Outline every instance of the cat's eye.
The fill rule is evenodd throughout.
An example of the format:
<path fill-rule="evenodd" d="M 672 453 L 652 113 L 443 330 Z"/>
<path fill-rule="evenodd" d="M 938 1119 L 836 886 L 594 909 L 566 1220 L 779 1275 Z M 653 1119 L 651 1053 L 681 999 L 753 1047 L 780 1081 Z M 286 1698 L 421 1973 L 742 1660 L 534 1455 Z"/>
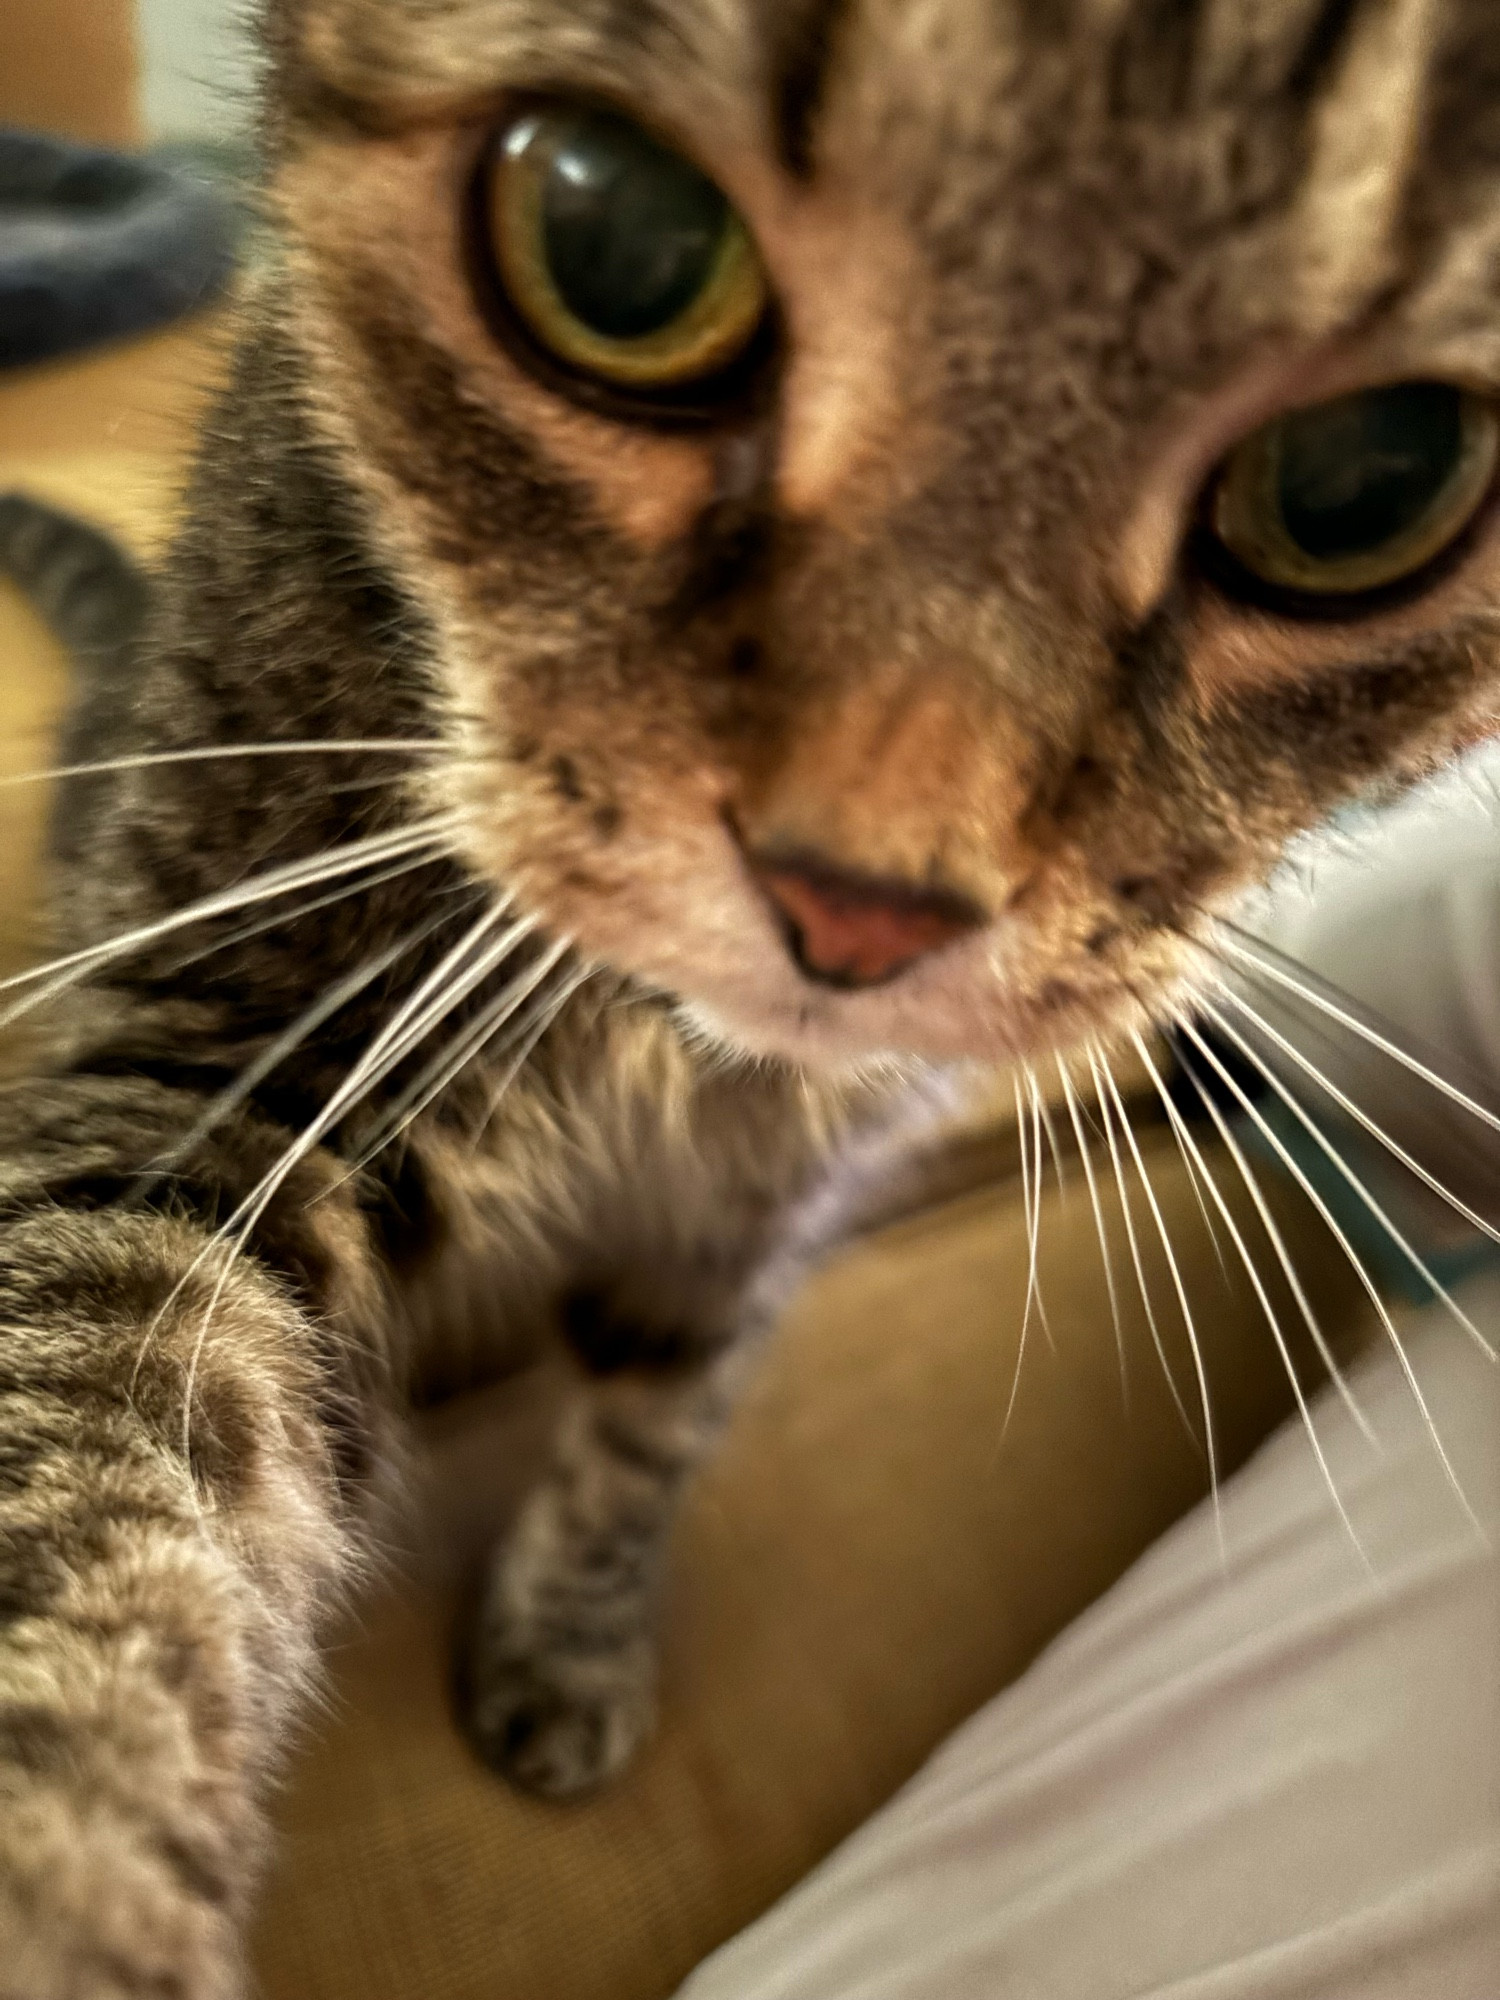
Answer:
<path fill-rule="evenodd" d="M 1413 580 L 1454 545 L 1469 527 L 1491 490 L 1500 456 L 1500 414 L 1492 401 L 1450 384 L 1417 380 L 1365 390 L 1282 416 L 1241 443 L 1224 463 L 1208 495 L 1207 527 L 1243 572 L 1263 585 L 1334 605 Z"/>
<path fill-rule="evenodd" d="M 527 110 L 498 135 L 484 168 L 483 221 L 492 268 L 506 302 L 541 351 L 568 370 L 628 393 L 668 395 L 724 375 L 750 348 L 767 317 L 770 291 L 749 231 L 722 191 L 693 164 L 620 115 L 591 107 L 559 106 Z"/>

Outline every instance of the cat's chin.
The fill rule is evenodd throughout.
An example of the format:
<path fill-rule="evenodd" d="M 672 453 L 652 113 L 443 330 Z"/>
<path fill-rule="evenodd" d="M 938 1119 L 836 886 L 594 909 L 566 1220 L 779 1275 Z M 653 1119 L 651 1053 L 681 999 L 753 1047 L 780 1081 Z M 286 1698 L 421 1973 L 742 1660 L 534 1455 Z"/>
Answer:
<path fill-rule="evenodd" d="M 947 986 L 926 978 L 850 993 L 799 982 L 800 990 L 747 997 L 729 992 L 706 996 L 676 995 L 678 1019 L 690 1037 L 717 1052 L 742 1059 L 779 1061 L 827 1072 L 865 1071 L 872 1067 L 967 1063 L 1000 1064 L 1066 1051 L 1092 1035 L 1107 1034 L 1127 1015 L 1139 1020 L 1140 1010 L 1122 994 L 1118 1005 L 1069 999 L 1044 1002 L 1010 993 L 992 983 L 981 998 L 960 981 Z"/>

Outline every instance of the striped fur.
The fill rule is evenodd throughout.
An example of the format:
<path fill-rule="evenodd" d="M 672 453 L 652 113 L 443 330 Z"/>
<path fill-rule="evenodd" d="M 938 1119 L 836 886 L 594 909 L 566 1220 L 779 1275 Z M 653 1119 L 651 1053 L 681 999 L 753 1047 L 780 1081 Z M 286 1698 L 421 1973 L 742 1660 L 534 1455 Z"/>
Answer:
<path fill-rule="evenodd" d="M 651 1718 L 650 1614 L 674 1501 L 725 1419 L 745 1354 L 957 1057 L 992 1059 L 1134 1024 L 1185 975 L 1184 935 L 1335 802 L 1420 771 L 1493 724 L 1500 660 L 1490 527 L 1430 605 L 1293 636 L 1169 577 L 1194 483 L 1290 356 L 1362 353 L 1499 387 L 1500 80 L 1488 0 L 809 0 L 431 0 L 270 0 L 265 202 L 277 233 L 147 626 L 85 739 L 114 769 L 74 783 L 58 814 L 56 940 L 72 971 L 40 986 L 50 1053 L 0 1104 L 0 2000 L 218 2000 L 241 1991 L 238 1930 L 264 1855 L 264 1795 L 333 1603 L 358 1575 L 399 1475 L 401 1410 L 563 1341 L 578 1383 L 552 1469 L 492 1564 L 467 1662 L 468 1721 L 480 1750 L 523 1784 L 565 1795 L 616 1769 Z M 790 344 L 777 398 L 729 436 L 634 429 L 567 403 L 489 343 L 465 283 L 458 198 L 484 124 L 506 90 L 547 86 L 622 101 L 699 153 L 746 210 L 784 294 Z M 732 815 L 838 838 L 881 871 L 949 885 L 991 918 L 982 934 L 869 993 L 814 987 L 792 965 L 724 830 Z M 52 519 L 0 510 L 12 568 L 43 542 L 97 556 Z"/>

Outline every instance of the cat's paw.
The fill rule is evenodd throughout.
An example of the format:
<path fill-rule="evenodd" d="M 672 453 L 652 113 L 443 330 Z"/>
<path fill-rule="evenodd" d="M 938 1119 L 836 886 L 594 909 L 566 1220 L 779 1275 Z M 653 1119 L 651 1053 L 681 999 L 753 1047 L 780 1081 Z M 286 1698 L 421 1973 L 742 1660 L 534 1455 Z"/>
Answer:
<path fill-rule="evenodd" d="M 650 1731 L 655 1718 L 654 1660 L 645 1640 L 617 1649 L 592 1653 L 537 1652 L 528 1656 L 481 1632 L 470 1654 L 465 1693 L 466 1722 L 473 1742 L 487 1762 L 520 1789 L 557 1800 L 579 1797 L 606 1783 L 626 1765 Z"/>

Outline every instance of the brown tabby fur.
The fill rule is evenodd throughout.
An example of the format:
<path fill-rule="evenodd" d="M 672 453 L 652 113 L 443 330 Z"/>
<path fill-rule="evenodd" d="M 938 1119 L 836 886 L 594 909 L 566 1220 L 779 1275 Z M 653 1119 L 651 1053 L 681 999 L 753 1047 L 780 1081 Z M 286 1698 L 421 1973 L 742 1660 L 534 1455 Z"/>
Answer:
<path fill-rule="evenodd" d="M 564 1793 L 612 1771 L 650 1718 L 647 1613 L 672 1500 L 724 1414 L 736 1355 L 836 1220 L 859 1155 L 897 1113 L 896 1064 L 1040 1049 L 1136 1020 L 1193 969 L 1187 937 L 1297 831 L 1372 783 L 1407 779 L 1493 726 L 1500 667 L 1492 519 L 1428 591 L 1358 618 L 1301 623 L 1229 602 L 1178 556 L 1197 491 L 1227 446 L 1281 408 L 1366 382 L 1438 374 L 1500 391 L 1500 49 L 1490 0 L 340 0 L 272 0 L 268 22 L 267 201 L 282 247 L 253 298 L 134 685 L 93 718 L 98 753 L 309 737 L 428 738 L 440 754 L 259 758 L 128 771 L 74 788 L 59 823 L 62 944 L 105 938 L 265 869 L 442 808 L 459 815 L 442 857 L 245 936 L 242 910 L 104 962 L 59 1015 L 52 1070 L 4 1100 L 0 1339 L 0 1997 L 225 1996 L 240 1990 L 237 1929 L 261 1861 L 263 1786 L 392 1464 L 400 1401 L 491 1369 L 560 1325 L 578 1360 L 579 1392 L 554 1468 L 495 1567 L 468 1675 L 476 1739 L 523 1783 Z M 694 430 L 622 423 L 524 373 L 486 328 L 465 272 L 465 188 L 509 92 L 537 88 L 603 98 L 662 131 L 724 185 L 759 239 L 786 325 L 774 388 L 731 422 Z M 350 1171 L 425 1048 L 299 1159 L 232 1266 L 201 1252 L 477 911 L 492 884 L 594 966 L 492 1110 L 512 1054 L 472 1062 L 396 1144 Z M 746 873 L 728 822 L 748 841 L 967 897 L 986 924 L 882 987 L 840 992 L 801 975 Z M 192 1136 L 206 1103 L 353 966 L 425 924 L 432 927 L 270 1072 L 210 1135 Z M 471 1012 L 540 947 L 530 941 L 466 1005 Z"/>

